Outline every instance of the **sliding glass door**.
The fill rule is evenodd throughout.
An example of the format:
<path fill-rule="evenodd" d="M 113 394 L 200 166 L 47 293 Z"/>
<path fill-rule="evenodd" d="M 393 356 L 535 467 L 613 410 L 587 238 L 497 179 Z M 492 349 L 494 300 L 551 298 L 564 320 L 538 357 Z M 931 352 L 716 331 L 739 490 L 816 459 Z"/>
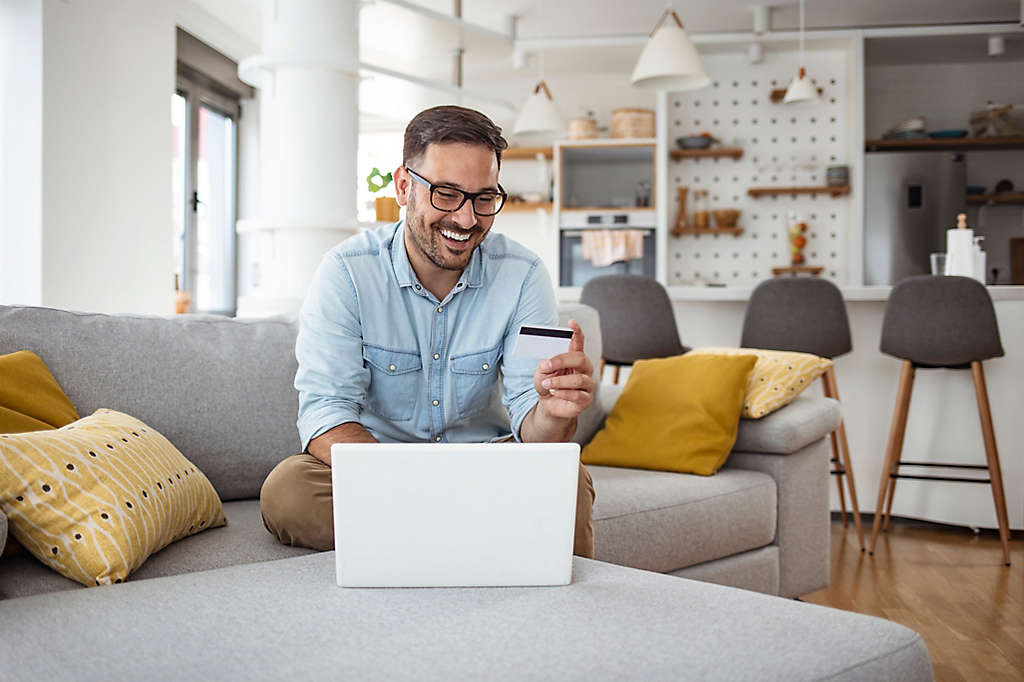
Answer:
<path fill-rule="evenodd" d="M 174 127 L 173 181 L 175 226 L 174 243 L 175 271 L 180 288 L 190 294 L 189 312 L 234 315 L 236 307 L 236 278 L 237 136 L 238 101 L 179 75 L 177 92 L 172 97 L 172 120 Z"/>

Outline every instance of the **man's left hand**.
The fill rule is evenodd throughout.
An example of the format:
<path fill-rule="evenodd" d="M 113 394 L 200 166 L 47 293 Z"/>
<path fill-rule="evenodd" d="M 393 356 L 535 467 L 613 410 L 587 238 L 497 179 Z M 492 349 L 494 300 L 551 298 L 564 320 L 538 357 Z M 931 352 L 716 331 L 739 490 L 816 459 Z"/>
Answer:
<path fill-rule="evenodd" d="M 549 417 L 557 419 L 574 419 L 592 403 L 595 386 L 593 375 L 594 369 L 592 364 L 584 353 L 584 335 L 576 320 L 570 320 L 568 324 L 574 332 L 567 352 L 540 362 L 534 376 L 534 387 L 539 396 L 538 408 Z"/>

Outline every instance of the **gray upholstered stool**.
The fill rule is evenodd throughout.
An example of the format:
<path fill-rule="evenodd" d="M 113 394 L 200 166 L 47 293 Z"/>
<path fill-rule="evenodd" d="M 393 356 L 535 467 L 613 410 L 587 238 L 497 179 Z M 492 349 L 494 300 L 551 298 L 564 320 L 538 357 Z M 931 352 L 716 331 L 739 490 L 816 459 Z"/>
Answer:
<path fill-rule="evenodd" d="M 885 464 L 880 482 L 870 546 L 873 554 L 882 520 L 881 509 L 885 502 L 884 527 L 888 525 L 897 478 L 980 483 L 991 483 L 1005 565 L 1011 564 L 1008 545 L 1010 534 L 1002 478 L 982 362 L 1004 354 L 992 301 L 985 287 L 972 278 L 953 276 L 917 276 L 902 280 L 893 289 L 886 305 L 880 348 L 883 353 L 903 359 L 899 388 L 887 448 Z M 954 464 L 900 461 L 913 383 L 916 369 L 936 369 L 971 370 L 973 378 L 988 465 Z M 989 479 L 900 474 L 900 465 L 989 471 Z"/>
<path fill-rule="evenodd" d="M 831 359 L 850 352 L 852 344 L 846 306 L 840 290 L 829 279 L 786 277 L 767 280 L 757 286 L 751 296 L 745 315 L 741 340 L 741 347 L 804 352 Z M 861 551 L 865 546 L 852 465 L 844 422 L 831 434 L 833 473 L 836 478 L 844 528 L 847 522 L 844 480 L 849 491 L 851 510 Z M 822 377 L 823 392 L 828 397 L 839 400 L 838 387 L 834 370 L 831 366 Z"/>
<path fill-rule="evenodd" d="M 684 353 L 688 350 L 680 341 L 672 306 L 664 287 L 655 280 L 635 275 L 607 275 L 591 279 L 583 287 L 580 302 L 594 308 L 599 312 L 603 354 L 599 376 L 603 376 L 604 365 L 613 366 L 613 382 L 618 383 L 620 367 L 632 365 L 636 360 L 667 357 Z"/>

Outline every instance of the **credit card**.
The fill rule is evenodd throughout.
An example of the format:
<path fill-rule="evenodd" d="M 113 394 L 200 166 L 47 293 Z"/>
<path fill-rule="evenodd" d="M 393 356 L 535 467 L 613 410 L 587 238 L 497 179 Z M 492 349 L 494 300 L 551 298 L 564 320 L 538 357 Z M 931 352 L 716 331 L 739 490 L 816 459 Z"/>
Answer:
<path fill-rule="evenodd" d="M 572 329 L 568 328 L 539 326 L 535 325 L 522 325 L 519 331 L 516 344 L 512 352 L 512 356 L 539 359 L 547 359 L 568 352 L 570 341 L 574 333 Z"/>

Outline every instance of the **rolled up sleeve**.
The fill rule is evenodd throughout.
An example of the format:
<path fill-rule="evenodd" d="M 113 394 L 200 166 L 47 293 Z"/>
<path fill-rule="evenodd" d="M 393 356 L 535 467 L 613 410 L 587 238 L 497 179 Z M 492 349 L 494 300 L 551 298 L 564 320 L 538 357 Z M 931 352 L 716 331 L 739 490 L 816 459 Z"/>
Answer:
<path fill-rule="evenodd" d="M 554 326 L 559 324 L 554 291 L 549 274 L 541 261 L 537 260 L 523 284 L 515 313 L 504 339 L 502 372 L 503 380 L 503 403 L 508 411 L 511 429 L 515 440 L 521 442 L 520 430 L 523 420 L 538 402 L 539 397 L 533 385 L 533 379 L 538 363 L 537 359 L 515 357 L 511 355 L 516 343 L 520 325 L 533 325 Z"/>
<path fill-rule="evenodd" d="M 358 309 L 357 293 L 350 273 L 341 257 L 332 252 L 325 256 L 316 271 L 299 315 L 299 327 L 295 351 L 298 364 L 294 385 L 299 393 L 298 429 L 304 452 L 313 438 L 342 423 L 359 421 L 369 381 L 369 373 L 362 362 L 362 331 Z"/>

